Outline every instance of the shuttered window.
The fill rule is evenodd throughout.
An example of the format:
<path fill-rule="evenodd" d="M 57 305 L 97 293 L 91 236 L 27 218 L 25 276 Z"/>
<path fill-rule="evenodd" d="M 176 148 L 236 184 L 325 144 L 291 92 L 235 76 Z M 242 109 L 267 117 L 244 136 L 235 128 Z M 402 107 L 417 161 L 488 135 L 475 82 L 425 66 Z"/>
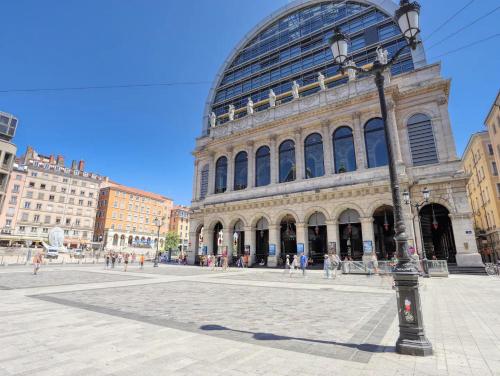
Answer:
<path fill-rule="evenodd" d="M 423 114 L 416 114 L 409 119 L 407 127 L 408 131 L 412 161 L 414 166 L 420 166 L 430 164 L 438 163 L 438 159 L 435 141 L 431 122 L 429 117 Z"/>
<path fill-rule="evenodd" d="M 200 199 L 204 199 L 206 197 L 208 189 L 209 168 L 208 164 L 203 167 L 201 171 L 200 188 Z"/>

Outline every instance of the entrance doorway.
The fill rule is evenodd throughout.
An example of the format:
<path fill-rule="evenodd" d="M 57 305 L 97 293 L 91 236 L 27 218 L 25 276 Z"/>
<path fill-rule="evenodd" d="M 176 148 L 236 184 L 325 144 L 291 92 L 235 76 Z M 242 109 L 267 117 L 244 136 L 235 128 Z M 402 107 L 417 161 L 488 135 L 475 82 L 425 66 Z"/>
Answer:
<path fill-rule="evenodd" d="M 324 260 L 324 256 L 327 252 L 327 234 L 326 219 L 323 213 L 319 212 L 316 212 L 309 217 L 308 226 L 309 255 L 312 259 L 314 264 L 322 264 Z"/>
<path fill-rule="evenodd" d="M 219 252 L 219 237 L 221 237 L 223 228 L 223 226 L 219 221 L 215 226 L 213 232 L 213 255 L 217 255 L 222 252 Z"/>
<path fill-rule="evenodd" d="M 242 221 L 238 220 L 235 224 L 233 228 L 233 257 L 237 257 L 238 258 L 244 255 L 245 249 L 244 225 Z"/>
<path fill-rule="evenodd" d="M 393 210 L 391 206 L 384 205 L 378 208 L 374 213 L 373 218 L 374 222 L 373 222 L 375 242 L 375 250 L 377 254 L 377 258 L 380 260 L 390 260 L 395 255 L 396 249 L 396 245 L 394 237 L 395 235 Z"/>
<path fill-rule="evenodd" d="M 340 258 L 343 260 L 361 260 L 363 255 L 363 244 L 361 226 L 359 213 L 353 209 L 347 209 L 339 216 L 340 252 Z"/>
<path fill-rule="evenodd" d="M 297 254 L 296 231 L 295 220 L 292 215 L 287 215 L 281 220 L 280 229 L 281 257 L 282 261 L 285 262 L 287 254 L 290 259 L 291 264 L 293 260 L 293 256 Z"/>
<path fill-rule="evenodd" d="M 433 259 L 434 257 L 439 260 L 446 260 L 450 263 L 456 263 L 456 249 L 452 225 L 449 216 L 449 211 L 442 205 L 433 203 L 425 206 L 420 210 L 422 236 L 425 252 L 428 259 Z"/>
<path fill-rule="evenodd" d="M 256 239 L 255 262 L 258 266 L 260 264 L 267 265 L 268 252 L 269 246 L 269 226 L 268 222 L 266 218 L 262 218 L 257 222 L 256 229 L 256 234 L 255 232 Z"/>

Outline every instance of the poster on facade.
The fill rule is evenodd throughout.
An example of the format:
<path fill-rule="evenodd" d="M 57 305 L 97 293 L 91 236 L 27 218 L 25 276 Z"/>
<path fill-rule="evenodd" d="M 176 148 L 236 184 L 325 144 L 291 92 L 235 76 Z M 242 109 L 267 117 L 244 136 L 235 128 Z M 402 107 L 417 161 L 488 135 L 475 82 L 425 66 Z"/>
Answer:
<path fill-rule="evenodd" d="M 328 245 L 328 253 L 331 254 L 336 253 L 336 242 L 329 242 Z"/>
<path fill-rule="evenodd" d="M 373 251 L 373 244 L 371 240 L 365 240 L 367 241 L 363 241 L 363 248 L 364 254 L 371 254 Z"/>
<path fill-rule="evenodd" d="M 300 254 L 304 252 L 304 243 L 297 243 L 297 254 Z"/>
<path fill-rule="evenodd" d="M 274 244 L 269 244 L 269 256 L 276 256 L 276 245 Z"/>
<path fill-rule="evenodd" d="M 203 255 L 208 255 L 208 248 L 205 244 L 205 246 L 203 246 L 202 251 Z"/>

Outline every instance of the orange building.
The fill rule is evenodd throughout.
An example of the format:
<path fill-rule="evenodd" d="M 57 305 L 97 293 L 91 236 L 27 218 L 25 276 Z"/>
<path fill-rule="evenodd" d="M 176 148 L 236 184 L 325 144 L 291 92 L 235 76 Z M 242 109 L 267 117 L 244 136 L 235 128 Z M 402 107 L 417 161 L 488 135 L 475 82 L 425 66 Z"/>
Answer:
<path fill-rule="evenodd" d="M 170 216 L 173 205 L 172 200 L 164 196 L 125 186 L 110 181 L 100 190 L 94 235 L 94 241 L 103 243 L 104 249 L 110 250 L 141 253 L 145 253 L 156 250 L 156 243 L 158 239 L 158 220 L 160 225 L 159 247 L 162 251 L 164 240 L 169 229 Z"/>
<path fill-rule="evenodd" d="M 189 218 L 190 208 L 185 206 L 179 205 L 175 205 L 171 211 L 170 224 L 170 231 L 179 234 L 179 242 L 178 246 L 179 250 L 188 251 L 189 233 Z"/>

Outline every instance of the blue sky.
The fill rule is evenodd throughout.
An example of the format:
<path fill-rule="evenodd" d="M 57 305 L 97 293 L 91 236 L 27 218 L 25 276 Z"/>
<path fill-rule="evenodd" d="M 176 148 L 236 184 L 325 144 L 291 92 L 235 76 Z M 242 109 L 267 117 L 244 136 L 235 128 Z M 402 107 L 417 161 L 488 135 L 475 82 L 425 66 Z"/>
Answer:
<path fill-rule="evenodd" d="M 0 93 L 0 110 L 15 114 L 21 120 L 15 140 L 21 154 L 29 144 L 44 154 L 64 154 L 67 160 L 85 159 L 88 170 L 109 176 L 120 183 L 167 195 L 179 203 L 187 204 L 191 201 L 194 138 L 200 135 L 202 112 L 211 81 L 233 46 L 261 19 L 288 2 L 284 0 L 64 0 L 2 0 L 2 27 L 0 31 L 0 89 L 72 87 L 146 83 L 195 81 L 203 84 L 185 86 L 28 93 Z M 441 60 L 443 76 L 453 78 L 449 108 L 458 151 L 461 155 L 471 133 L 484 129 L 483 122 L 500 86 L 500 37 L 443 57 L 437 57 L 443 53 L 500 32 L 498 11 L 426 52 L 429 63 Z M 422 0 L 422 27 L 424 39 L 450 16 L 472 0 Z M 475 0 L 464 12 L 431 37 L 425 47 L 430 46 L 470 22 L 499 6 L 499 0 Z"/>

